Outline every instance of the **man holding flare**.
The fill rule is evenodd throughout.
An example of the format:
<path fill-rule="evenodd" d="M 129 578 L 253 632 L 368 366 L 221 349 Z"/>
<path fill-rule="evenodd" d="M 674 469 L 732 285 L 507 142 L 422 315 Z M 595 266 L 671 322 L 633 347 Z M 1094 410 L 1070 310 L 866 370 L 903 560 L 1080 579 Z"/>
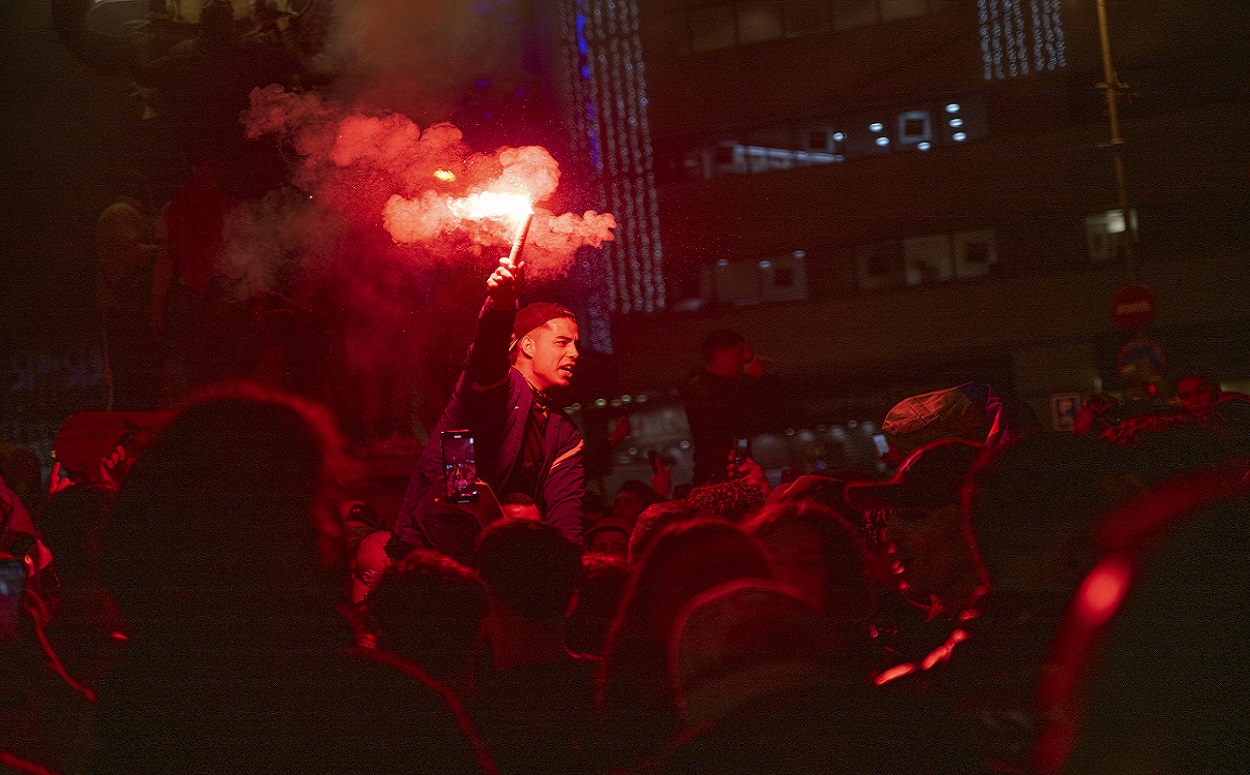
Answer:
<path fill-rule="evenodd" d="M 559 304 L 538 301 L 518 310 L 518 300 L 524 288 L 525 263 L 519 257 L 524 230 L 513 246 L 512 255 L 501 260 L 487 281 L 488 298 L 479 315 L 475 337 L 453 395 L 418 462 L 385 551 L 395 560 L 416 548 L 434 549 L 463 561 L 471 554 L 481 523 L 470 511 L 443 500 L 440 431 L 468 428 L 474 438 L 478 476 L 500 498 L 512 492 L 532 496 L 544 520 L 556 526 L 577 542 L 581 537 L 581 505 L 584 489 L 581 435 L 570 419 L 551 402 L 550 393 L 569 384 L 578 359 L 578 325 L 572 312 Z"/>

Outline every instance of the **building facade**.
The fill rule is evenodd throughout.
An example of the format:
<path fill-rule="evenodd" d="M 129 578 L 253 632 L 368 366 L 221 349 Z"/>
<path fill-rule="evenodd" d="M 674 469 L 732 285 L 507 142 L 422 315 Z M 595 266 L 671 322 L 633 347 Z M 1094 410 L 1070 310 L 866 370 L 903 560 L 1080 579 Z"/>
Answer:
<path fill-rule="evenodd" d="M 619 316 L 612 327 L 623 391 L 665 390 L 698 363 L 701 336 L 720 326 L 741 331 L 795 385 L 818 420 L 880 417 L 896 397 L 972 379 L 988 381 L 1033 403 L 1043 417 L 1051 395 L 1119 389 L 1116 351 L 1138 334 L 1157 340 L 1171 361 L 1207 361 L 1233 382 L 1250 378 L 1250 313 L 1242 299 L 1250 286 L 1246 124 L 1250 114 L 1250 26 L 1245 9 L 1232 0 L 1201 4 L 1151 1 L 1110 8 L 1110 45 L 1123 89 L 1119 108 L 1128 220 L 1114 176 L 1095 0 L 746 0 L 719 2 L 639 1 L 640 35 L 645 66 L 669 310 Z M 1109 312 L 1117 289 L 1135 280 L 1154 291 L 1158 314 L 1145 332 L 1121 331 Z M 1124 252 L 1128 224 L 1137 225 L 1137 242 Z"/>

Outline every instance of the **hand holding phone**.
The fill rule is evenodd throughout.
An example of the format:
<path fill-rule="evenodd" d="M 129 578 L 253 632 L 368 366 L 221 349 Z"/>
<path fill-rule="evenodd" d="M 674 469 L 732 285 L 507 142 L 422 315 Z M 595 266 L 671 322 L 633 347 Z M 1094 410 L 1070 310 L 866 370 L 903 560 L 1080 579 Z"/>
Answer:
<path fill-rule="evenodd" d="M 7 642 L 16 639 L 21 614 L 27 569 L 25 563 L 20 559 L 6 559 L 0 562 L 0 642 Z"/>
<path fill-rule="evenodd" d="M 440 437 L 446 486 L 444 497 L 447 502 L 457 504 L 476 503 L 479 498 L 474 443 L 471 433 L 467 430 L 442 431 Z"/>

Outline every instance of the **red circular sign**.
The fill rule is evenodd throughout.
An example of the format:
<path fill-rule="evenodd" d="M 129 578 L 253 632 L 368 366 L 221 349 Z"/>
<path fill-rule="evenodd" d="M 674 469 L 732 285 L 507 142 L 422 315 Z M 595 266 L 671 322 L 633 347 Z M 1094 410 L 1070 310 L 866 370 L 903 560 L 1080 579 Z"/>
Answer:
<path fill-rule="evenodd" d="M 1155 298 L 1151 290 L 1143 284 L 1133 283 L 1121 287 L 1117 292 L 1112 303 L 1112 317 L 1121 328 L 1131 331 L 1143 330 L 1154 318 L 1156 313 Z"/>

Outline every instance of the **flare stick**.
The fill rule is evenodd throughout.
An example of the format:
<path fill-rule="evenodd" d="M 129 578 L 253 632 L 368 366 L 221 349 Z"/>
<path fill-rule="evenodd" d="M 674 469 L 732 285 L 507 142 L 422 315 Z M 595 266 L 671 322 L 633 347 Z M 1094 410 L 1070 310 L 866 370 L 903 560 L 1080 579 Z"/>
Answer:
<path fill-rule="evenodd" d="M 527 215 L 516 236 L 513 242 L 508 260 L 509 266 L 515 266 L 526 240 L 534 215 L 532 212 Z"/>

